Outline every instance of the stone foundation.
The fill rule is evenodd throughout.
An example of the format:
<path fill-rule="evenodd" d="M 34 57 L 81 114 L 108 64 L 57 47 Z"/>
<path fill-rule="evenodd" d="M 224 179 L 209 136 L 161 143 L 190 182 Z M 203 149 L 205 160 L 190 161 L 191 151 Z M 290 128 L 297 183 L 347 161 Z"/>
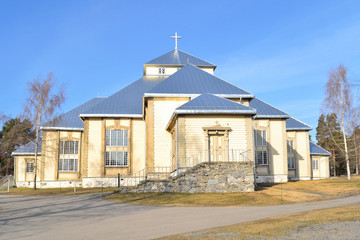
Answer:
<path fill-rule="evenodd" d="M 75 183 L 76 185 L 76 187 L 82 187 L 82 181 L 37 181 L 36 186 L 38 188 L 73 188 L 74 186 Z M 16 183 L 16 187 L 27 188 L 33 188 L 34 184 L 34 182 L 32 181 L 17 181 Z"/>
<path fill-rule="evenodd" d="M 131 192 L 168 192 L 191 193 L 218 192 L 250 192 L 254 191 L 254 179 L 253 162 L 212 162 L 210 163 L 202 163 L 180 174 L 172 179 L 166 180 L 149 180 L 139 185 L 135 188 L 131 188 L 123 187 L 121 191 L 122 193 Z"/>

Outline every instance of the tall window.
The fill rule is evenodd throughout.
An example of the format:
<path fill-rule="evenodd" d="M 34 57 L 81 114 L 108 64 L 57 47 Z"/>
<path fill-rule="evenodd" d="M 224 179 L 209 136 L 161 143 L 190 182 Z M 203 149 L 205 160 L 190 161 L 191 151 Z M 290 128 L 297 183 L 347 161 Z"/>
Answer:
<path fill-rule="evenodd" d="M 295 169 L 295 157 L 293 145 L 293 140 L 287 140 L 287 147 L 288 163 L 288 169 Z"/>
<path fill-rule="evenodd" d="M 258 165 L 268 165 L 268 154 L 266 136 L 266 130 L 254 130 L 254 134 L 255 150 L 255 164 Z"/>
<path fill-rule="evenodd" d="M 111 167 L 121 167 L 128 166 L 128 152 L 126 151 L 106 151 L 105 161 L 105 165 Z"/>
<path fill-rule="evenodd" d="M 34 171 L 34 163 L 32 162 L 27 162 L 26 165 L 26 173 L 33 173 Z"/>
<path fill-rule="evenodd" d="M 78 154 L 79 141 L 60 141 L 60 154 Z"/>
<path fill-rule="evenodd" d="M 65 158 L 67 159 L 59 159 L 59 171 L 64 172 L 77 172 L 78 170 L 78 159 L 71 159 Z"/>
<path fill-rule="evenodd" d="M 128 130 L 106 130 L 106 146 L 128 146 Z"/>
<path fill-rule="evenodd" d="M 265 146 L 267 145 L 266 136 L 266 131 L 264 130 L 254 130 L 255 142 L 255 146 Z"/>
<path fill-rule="evenodd" d="M 318 170 L 319 168 L 319 160 L 318 159 L 314 159 L 313 161 L 312 159 L 312 167 L 314 170 Z"/>
<path fill-rule="evenodd" d="M 79 145 L 79 141 L 63 140 L 65 141 L 60 141 L 60 147 L 59 152 L 60 152 L 58 164 L 58 171 L 61 172 L 77 172 L 78 170 L 78 161 Z"/>
<path fill-rule="evenodd" d="M 105 162 L 105 166 L 108 167 L 127 167 L 128 165 L 128 147 L 129 141 L 128 130 L 124 130 L 124 129 L 119 130 L 109 129 L 110 130 L 106 130 L 106 143 Z"/>

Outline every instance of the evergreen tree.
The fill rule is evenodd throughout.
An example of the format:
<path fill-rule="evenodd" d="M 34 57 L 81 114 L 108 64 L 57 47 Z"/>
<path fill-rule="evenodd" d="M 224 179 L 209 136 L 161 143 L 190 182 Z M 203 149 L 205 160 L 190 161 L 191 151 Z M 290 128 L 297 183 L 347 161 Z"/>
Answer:
<path fill-rule="evenodd" d="M 10 154 L 19 146 L 27 143 L 34 138 L 34 132 L 32 129 L 32 125 L 28 119 L 22 121 L 18 118 L 12 118 L 5 122 L 0 133 L 0 175 L 8 175 L 13 173 L 13 158 Z"/>

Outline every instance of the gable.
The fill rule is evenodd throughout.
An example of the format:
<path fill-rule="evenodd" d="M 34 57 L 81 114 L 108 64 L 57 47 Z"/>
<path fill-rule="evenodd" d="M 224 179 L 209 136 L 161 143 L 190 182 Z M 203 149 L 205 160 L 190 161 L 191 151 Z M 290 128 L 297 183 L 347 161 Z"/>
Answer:
<path fill-rule="evenodd" d="M 150 90 L 145 93 L 145 96 L 166 96 L 170 95 L 179 96 L 186 96 L 199 94 L 208 93 L 229 97 L 246 97 L 250 98 L 254 96 L 246 91 L 219 78 L 191 64 L 187 64 L 182 68 L 159 84 Z"/>

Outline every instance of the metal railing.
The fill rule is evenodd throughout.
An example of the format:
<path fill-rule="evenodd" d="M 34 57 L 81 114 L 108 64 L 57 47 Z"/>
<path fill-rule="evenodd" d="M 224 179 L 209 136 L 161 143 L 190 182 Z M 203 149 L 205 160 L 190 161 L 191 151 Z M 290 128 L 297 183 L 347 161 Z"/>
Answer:
<path fill-rule="evenodd" d="M 120 176 L 120 180 L 119 185 L 122 186 L 136 186 L 143 182 L 147 180 L 162 180 L 169 179 L 171 170 L 170 166 L 166 166 L 162 167 L 147 167 L 131 175 Z"/>
<path fill-rule="evenodd" d="M 250 161 L 251 151 L 249 150 L 235 149 L 231 149 L 228 151 L 226 151 L 222 149 L 217 149 L 219 150 L 210 150 L 199 152 L 198 153 L 191 156 L 183 159 L 179 161 L 178 166 L 180 168 L 191 168 L 201 163 L 206 162 L 245 162 Z"/>

